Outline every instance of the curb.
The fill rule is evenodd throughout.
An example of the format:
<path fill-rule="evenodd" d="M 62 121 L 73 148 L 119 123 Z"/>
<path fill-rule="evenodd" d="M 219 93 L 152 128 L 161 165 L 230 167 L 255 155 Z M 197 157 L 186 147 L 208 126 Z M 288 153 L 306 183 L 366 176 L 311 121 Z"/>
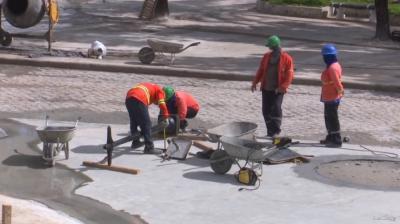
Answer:
<path fill-rule="evenodd" d="M 103 63 L 97 63 L 89 60 L 83 61 L 54 60 L 54 57 L 50 60 L 44 59 L 35 59 L 25 58 L 21 56 L 0 55 L 0 64 L 19 65 L 26 66 L 47 67 L 63 69 L 69 69 L 93 71 L 115 72 L 128 73 L 136 73 L 153 75 L 195 78 L 224 80 L 229 81 L 247 81 L 252 82 L 254 74 L 221 71 L 213 70 L 188 69 L 180 68 L 176 68 L 165 66 L 137 65 L 131 65 L 102 62 Z M 372 90 L 388 92 L 400 92 L 400 86 L 379 84 L 361 83 L 348 81 L 350 82 L 344 82 L 345 87 L 351 89 Z M 300 77 L 295 77 L 292 84 L 316 86 L 321 86 L 319 79 L 312 79 Z"/>

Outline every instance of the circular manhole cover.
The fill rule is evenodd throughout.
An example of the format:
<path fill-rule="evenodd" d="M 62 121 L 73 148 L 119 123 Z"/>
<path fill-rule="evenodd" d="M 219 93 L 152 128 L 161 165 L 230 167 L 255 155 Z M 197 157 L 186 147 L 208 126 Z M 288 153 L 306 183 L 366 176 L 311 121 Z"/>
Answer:
<path fill-rule="evenodd" d="M 324 163 L 316 167 L 316 172 L 320 175 L 327 178 L 351 184 L 373 187 L 396 188 L 400 188 L 400 162 L 396 161 L 374 160 L 368 160 L 370 159 L 363 160 L 359 159 L 357 160 L 347 160 L 333 161 L 328 163 Z"/>

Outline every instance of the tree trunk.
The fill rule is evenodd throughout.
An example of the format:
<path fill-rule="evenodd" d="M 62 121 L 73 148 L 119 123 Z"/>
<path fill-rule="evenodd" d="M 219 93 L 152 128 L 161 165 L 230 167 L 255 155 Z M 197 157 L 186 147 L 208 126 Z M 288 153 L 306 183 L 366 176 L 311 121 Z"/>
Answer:
<path fill-rule="evenodd" d="M 155 17 L 168 17 L 169 15 L 169 13 L 168 0 L 158 0 L 157 3 L 155 10 Z"/>
<path fill-rule="evenodd" d="M 387 40 L 391 38 L 390 31 L 389 19 L 388 0 L 375 0 L 376 16 L 376 21 L 377 19 L 376 26 L 376 33 L 375 38 L 379 39 L 380 40 Z"/>

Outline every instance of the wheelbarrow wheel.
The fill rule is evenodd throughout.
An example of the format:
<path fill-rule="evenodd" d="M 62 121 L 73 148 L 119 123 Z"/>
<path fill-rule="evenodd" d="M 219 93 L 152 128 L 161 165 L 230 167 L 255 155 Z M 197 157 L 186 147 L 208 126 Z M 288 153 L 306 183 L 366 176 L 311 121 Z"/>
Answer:
<path fill-rule="evenodd" d="M 140 61 L 144 64 L 150 64 L 155 58 L 155 53 L 153 49 L 149 47 L 144 47 L 139 51 L 138 56 Z"/>
<path fill-rule="evenodd" d="M 69 144 L 67 141 L 64 146 L 65 159 L 68 160 L 69 158 Z"/>
<path fill-rule="evenodd" d="M 55 160 L 54 157 L 51 161 L 50 163 L 49 161 L 49 166 L 52 167 L 56 166 L 55 165 Z"/>
<path fill-rule="evenodd" d="M 215 173 L 223 175 L 229 171 L 234 161 L 233 160 L 228 154 L 226 151 L 222 150 L 217 150 L 211 154 L 210 160 L 210 164 L 212 169 Z"/>
<path fill-rule="evenodd" d="M 4 32 L 0 34 L 0 41 L 2 46 L 10 46 L 12 41 L 12 37 L 10 33 L 6 32 Z"/>

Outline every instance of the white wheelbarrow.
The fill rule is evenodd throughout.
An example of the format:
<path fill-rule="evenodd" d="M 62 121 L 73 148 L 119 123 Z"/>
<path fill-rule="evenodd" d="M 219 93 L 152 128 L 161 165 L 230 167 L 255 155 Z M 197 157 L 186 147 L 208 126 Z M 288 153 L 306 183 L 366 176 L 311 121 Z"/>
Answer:
<path fill-rule="evenodd" d="M 148 39 L 147 42 L 149 46 L 150 47 L 145 47 L 141 48 L 138 54 L 139 60 L 144 64 L 151 64 L 151 62 L 155 59 L 156 55 L 157 54 L 161 56 L 166 56 L 163 54 L 170 54 L 170 64 L 174 64 L 173 63 L 175 59 L 175 54 L 180 53 L 189 48 L 193 46 L 196 46 L 200 44 L 200 42 L 196 42 L 192 43 L 185 47 L 184 46 L 183 44 L 176 43 L 158 40 L 156 39 Z"/>
<path fill-rule="evenodd" d="M 39 138 L 43 143 L 43 159 L 51 166 L 55 166 L 55 158 L 59 153 L 60 151 L 64 151 L 66 160 L 69 158 L 69 141 L 73 138 L 76 127 L 78 122 L 80 119 L 79 117 L 74 126 L 47 126 L 47 121 L 48 117 L 46 117 L 46 123 L 44 127 L 40 127 L 36 129 Z"/>

